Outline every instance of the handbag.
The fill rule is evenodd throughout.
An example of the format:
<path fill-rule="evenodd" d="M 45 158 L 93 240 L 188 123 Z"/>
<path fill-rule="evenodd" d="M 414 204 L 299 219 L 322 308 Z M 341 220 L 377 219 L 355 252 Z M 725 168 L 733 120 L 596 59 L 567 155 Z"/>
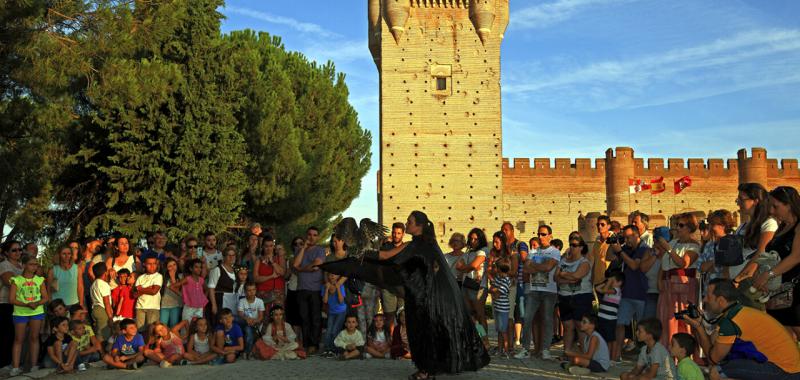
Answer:
<path fill-rule="evenodd" d="M 476 291 L 480 289 L 480 282 L 477 281 L 469 277 L 464 277 L 462 281 L 462 287 L 467 289 L 474 290 Z"/>
<path fill-rule="evenodd" d="M 794 294 L 798 281 L 800 281 L 800 275 L 790 281 L 782 283 L 780 287 L 776 291 L 771 294 L 769 299 L 766 303 L 765 306 L 767 310 L 780 310 L 789 308 L 794 305 Z"/>

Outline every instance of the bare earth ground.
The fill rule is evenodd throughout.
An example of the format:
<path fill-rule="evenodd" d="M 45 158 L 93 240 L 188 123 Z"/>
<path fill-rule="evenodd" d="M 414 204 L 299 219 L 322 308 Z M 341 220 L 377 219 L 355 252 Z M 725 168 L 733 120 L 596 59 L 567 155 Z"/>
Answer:
<path fill-rule="evenodd" d="M 51 370 L 41 370 L 34 373 L 26 373 L 13 379 L 49 378 L 47 379 L 85 380 L 184 379 L 200 380 L 207 379 L 227 379 L 231 380 L 258 379 L 277 377 L 281 379 L 405 379 L 416 370 L 410 361 L 370 359 L 344 362 L 315 356 L 305 360 L 283 361 L 242 361 L 229 365 L 212 366 L 208 365 L 188 366 L 176 366 L 165 370 L 154 365 L 147 365 L 137 370 L 106 370 L 104 364 L 98 362 L 86 372 L 66 375 L 57 375 Z M 579 378 L 561 369 L 557 360 L 547 361 L 539 359 L 509 359 L 493 357 L 490 365 L 478 372 L 466 372 L 457 376 L 442 375 L 437 378 L 460 380 L 487 379 L 498 380 L 535 379 L 572 379 Z M 622 366 L 612 367 L 609 372 L 579 377 L 588 379 L 618 379 L 620 373 L 632 367 L 636 352 L 625 356 Z M 562 353 L 560 344 L 551 348 L 551 353 L 555 358 Z M 492 344 L 496 343 L 493 326 L 490 326 Z M 8 370 L 0 372 L 0 379 L 8 378 Z"/>

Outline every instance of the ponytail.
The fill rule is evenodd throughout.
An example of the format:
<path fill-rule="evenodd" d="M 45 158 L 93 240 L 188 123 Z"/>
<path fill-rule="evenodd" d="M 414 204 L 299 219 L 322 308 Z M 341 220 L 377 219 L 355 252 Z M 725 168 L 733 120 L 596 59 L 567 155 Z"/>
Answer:
<path fill-rule="evenodd" d="M 423 240 L 429 243 L 434 244 L 436 243 L 436 235 L 434 226 L 433 222 L 429 220 L 427 215 L 421 211 L 415 210 L 410 215 L 414 217 L 415 221 L 418 225 L 422 225 L 422 234 L 421 236 Z"/>

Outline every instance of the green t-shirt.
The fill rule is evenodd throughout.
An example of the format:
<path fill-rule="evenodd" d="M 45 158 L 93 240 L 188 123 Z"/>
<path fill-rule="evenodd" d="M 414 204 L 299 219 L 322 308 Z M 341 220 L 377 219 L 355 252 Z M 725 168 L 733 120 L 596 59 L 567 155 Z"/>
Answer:
<path fill-rule="evenodd" d="M 678 380 L 705 380 L 704 376 L 699 366 L 689 357 L 686 357 L 679 361 L 677 368 L 678 376 Z"/>
<path fill-rule="evenodd" d="M 16 285 L 16 300 L 28 303 L 40 301 L 42 297 L 41 290 L 41 286 L 45 280 L 43 277 L 37 276 L 29 279 L 21 276 L 12 277 L 11 281 Z M 13 314 L 15 316 L 36 316 L 44 313 L 44 306 L 40 305 L 34 309 L 32 309 L 26 306 L 16 306 L 15 304 Z"/>

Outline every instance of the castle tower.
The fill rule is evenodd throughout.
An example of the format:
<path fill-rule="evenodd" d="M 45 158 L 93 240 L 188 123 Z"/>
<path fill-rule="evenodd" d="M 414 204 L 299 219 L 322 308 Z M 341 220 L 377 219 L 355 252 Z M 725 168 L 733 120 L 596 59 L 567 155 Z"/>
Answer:
<path fill-rule="evenodd" d="M 500 92 L 500 46 L 508 21 L 508 0 L 368 0 L 369 46 L 379 72 L 380 82 L 380 167 L 378 185 L 379 219 L 384 224 L 405 220 L 410 211 L 417 209 L 427 213 L 434 223 L 440 242 L 444 242 L 455 231 L 465 233 L 477 225 L 491 231 L 499 228 L 502 217 L 501 99 Z"/>
<path fill-rule="evenodd" d="M 606 188 L 607 210 L 610 215 L 627 215 L 630 211 L 630 204 L 629 179 L 635 178 L 634 154 L 633 149 L 628 147 L 617 147 L 616 152 L 610 148 L 606 151 Z"/>
<path fill-rule="evenodd" d="M 762 148 L 754 147 L 750 157 L 747 156 L 747 149 L 741 149 L 737 152 L 739 173 L 739 183 L 758 183 L 766 187 L 768 186 L 768 166 L 766 149 Z"/>

